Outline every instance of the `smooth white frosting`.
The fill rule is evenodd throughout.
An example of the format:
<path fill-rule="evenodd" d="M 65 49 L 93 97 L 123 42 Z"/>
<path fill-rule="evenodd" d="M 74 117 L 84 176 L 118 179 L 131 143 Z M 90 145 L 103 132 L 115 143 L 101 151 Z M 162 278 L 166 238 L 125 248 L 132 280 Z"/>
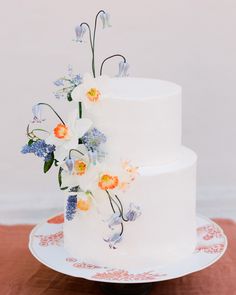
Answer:
<path fill-rule="evenodd" d="M 131 202 L 141 207 L 142 214 L 137 220 L 125 224 L 122 242 L 118 244 L 117 249 L 110 249 L 103 238 L 107 237 L 108 227 L 104 221 L 111 215 L 111 207 L 104 190 L 95 196 L 99 212 L 94 205 L 88 212 L 80 212 L 70 221 L 65 220 L 64 227 L 64 244 L 70 255 L 92 264 L 117 268 L 124 268 L 150 267 L 158 265 L 162 266 L 184 258 L 192 253 L 195 249 L 196 235 L 195 213 L 196 173 L 196 164 L 197 158 L 195 153 L 181 145 L 181 87 L 173 83 L 159 80 L 138 78 L 115 78 L 110 80 L 110 97 L 102 100 L 88 110 L 88 116 L 94 122 L 94 126 L 104 133 L 107 137 L 106 147 L 110 165 L 115 167 L 120 160 L 130 160 L 134 166 L 139 166 L 139 175 L 125 193 L 120 193 L 119 196 L 126 210 Z"/>
<path fill-rule="evenodd" d="M 106 135 L 108 139 L 106 146 L 107 152 L 115 158 L 130 159 L 139 166 L 145 166 L 165 164 L 176 160 L 181 143 L 181 87 L 173 83 L 161 80 L 138 78 L 112 78 L 109 86 L 111 95 L 106 99 L 102 100 L 88 111 L 88 117 L 92 119 L 94 125 Z"/>

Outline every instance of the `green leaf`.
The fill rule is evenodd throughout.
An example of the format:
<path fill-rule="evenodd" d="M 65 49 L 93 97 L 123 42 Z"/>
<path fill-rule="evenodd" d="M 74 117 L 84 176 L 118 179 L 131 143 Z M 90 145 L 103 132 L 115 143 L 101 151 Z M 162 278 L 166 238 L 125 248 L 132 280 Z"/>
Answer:
<path fill-rule="evenodd" d="M 28 142 L 28 145 L 31 146 L 34 142 L 33 138 L 32 140 L 31 138 Z"/>
<path fill-rule="evenodd" d="M 64 190 L 68 189 L 68 187 L 64 187 L 59 189 Z"/>
<path fill-rule="evenodd" d="M 57 168 L 59 161 L 55 159 L 54 158 L 54 163 Z"/>
<path fill-rule="evenodd" d="M 65 190 L 69 188 L 67 187 L 61 187 L 62 183 L 62 175 L 61 175 L 63 170 L 64 169 L 60 167 L 59 169 L 58 176 L 58 180 L 59 186 L 61 190 Z"/>
<path fill-rule="evenodd" d="M 71 92 L 68 92 L 67 96 L 67 100 L 71 102 L 72 100 Z"/>
<path fill-rule="evenodd" d="M 51 154 L 51 159 L 49 161 L 45 161 L 44 164 L 44 173 L 47 173 L 50 169 L 52 166 L 54 162 L 54 153 Z"/>

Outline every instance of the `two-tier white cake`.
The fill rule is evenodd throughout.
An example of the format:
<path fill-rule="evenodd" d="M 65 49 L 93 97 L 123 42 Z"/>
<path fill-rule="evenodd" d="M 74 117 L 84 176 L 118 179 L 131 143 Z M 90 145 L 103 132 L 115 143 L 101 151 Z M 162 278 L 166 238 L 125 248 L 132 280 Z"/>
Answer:
<path fill-rule="evenodd" d="M 107 197 L 101 192 L 96 194 L 90 210 L 76 214 L 72 220 L 65 220 L 64 229 L 64 242 L 66 250 L 72 255 L 90 263 L 117 268 L 122 268 L 142 266 L 165 265 L 184 258 L 194 251 L 196 239 L 195 210 L 196 168 L 197 157 L 195 153 L 181 144 L 181 87 L 173 83 L 153 79 L 131 78 L 114 78 L 109 81 L 110 94 L 109 98 L 101 100 L 99 107 L 88 109 L 88 114 L 98 129 L 107 136 L 107 142 L 105 148 L 107 154 L 106 165 L 112 169 L 117 166 L 120 161 L 130 161 L 137 169 L 135 179 L 129 187 L 118 194 L 125 210 L 131 203 L 139 206 L 141 214 L 137 220 L 126 224 L 124 229 L 125 233 L 116 249 L 111 248 L 104 242 L 107 232 L 107 225 L 105 221 L 111 213 L 111 207 Z"/>

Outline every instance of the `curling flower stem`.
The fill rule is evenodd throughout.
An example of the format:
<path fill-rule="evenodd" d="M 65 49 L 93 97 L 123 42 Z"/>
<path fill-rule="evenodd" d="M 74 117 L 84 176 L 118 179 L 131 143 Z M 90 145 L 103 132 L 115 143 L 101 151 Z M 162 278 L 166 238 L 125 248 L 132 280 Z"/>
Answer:
<path fill-rule="evenodd" d="M 78 153 L 83 156 L 85 155 L 80 151 L 76 149 L 70 149 L 69 154 L 69 159 L 71 159 L 71 152 L 74 151 Z"/>
<path fill-rule="evenodd" d="M 42 105 L 48 106 L 55 114 L 59 119 L 62 123 L 64 125 L 66 125 L 62 118 L 60 116 L 55 110 L 52 106 L 46 103 L 38 103 L 39 106 Z"/>
<path fill-rule="evenodd" d="M 92 43 L 93 49 L 92 65 L 94 78 L 96 77 L 95 61 L 95 44 L 96 34 L 97 24 L 98 16 L 102 13 L 106 14 L 105 13 L 105 11 L 104 10 L 100 10 L 96 15 L 94 24 L 93 39 Z"/>
<path fill-rule="evenodd" d="M 123 55 L 119 54 L 115 54 L 110 56 L 106 58 L 105 58 L 101 64 L 100 69 L 100 77 L 102 74 L 104 64 L 106 61 L 115 57 L 121 57 L 122 58 L 124 63 L 126 63 L 126 59 Z"/>

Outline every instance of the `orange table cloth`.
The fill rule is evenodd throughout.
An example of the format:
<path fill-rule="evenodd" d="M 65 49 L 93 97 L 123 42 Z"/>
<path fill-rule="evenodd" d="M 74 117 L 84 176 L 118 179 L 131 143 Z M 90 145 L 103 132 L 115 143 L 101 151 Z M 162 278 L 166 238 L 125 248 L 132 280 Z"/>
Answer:
<path fill-rule="evenodd" d="M 29 234 L 33 226 L 31 225 L 5 226 L 3 224 L 0 228 L 0 295 L 54 295 L 102 294 L 99 287 L 98 283 L 68 276 L 57 272 L 50 269 L 38 262 L 30 253 L 28 249 L 28 240 Z M 150 294 L 167 295 L 236 295 L 236 224 L 233 220 L 220 219 L 215 220 L 224 230 L 228 238 L 229 243 L 228 248 L 224 256 L 215 264 L 204 270 L 177 279 L 156 283 Z"/>

